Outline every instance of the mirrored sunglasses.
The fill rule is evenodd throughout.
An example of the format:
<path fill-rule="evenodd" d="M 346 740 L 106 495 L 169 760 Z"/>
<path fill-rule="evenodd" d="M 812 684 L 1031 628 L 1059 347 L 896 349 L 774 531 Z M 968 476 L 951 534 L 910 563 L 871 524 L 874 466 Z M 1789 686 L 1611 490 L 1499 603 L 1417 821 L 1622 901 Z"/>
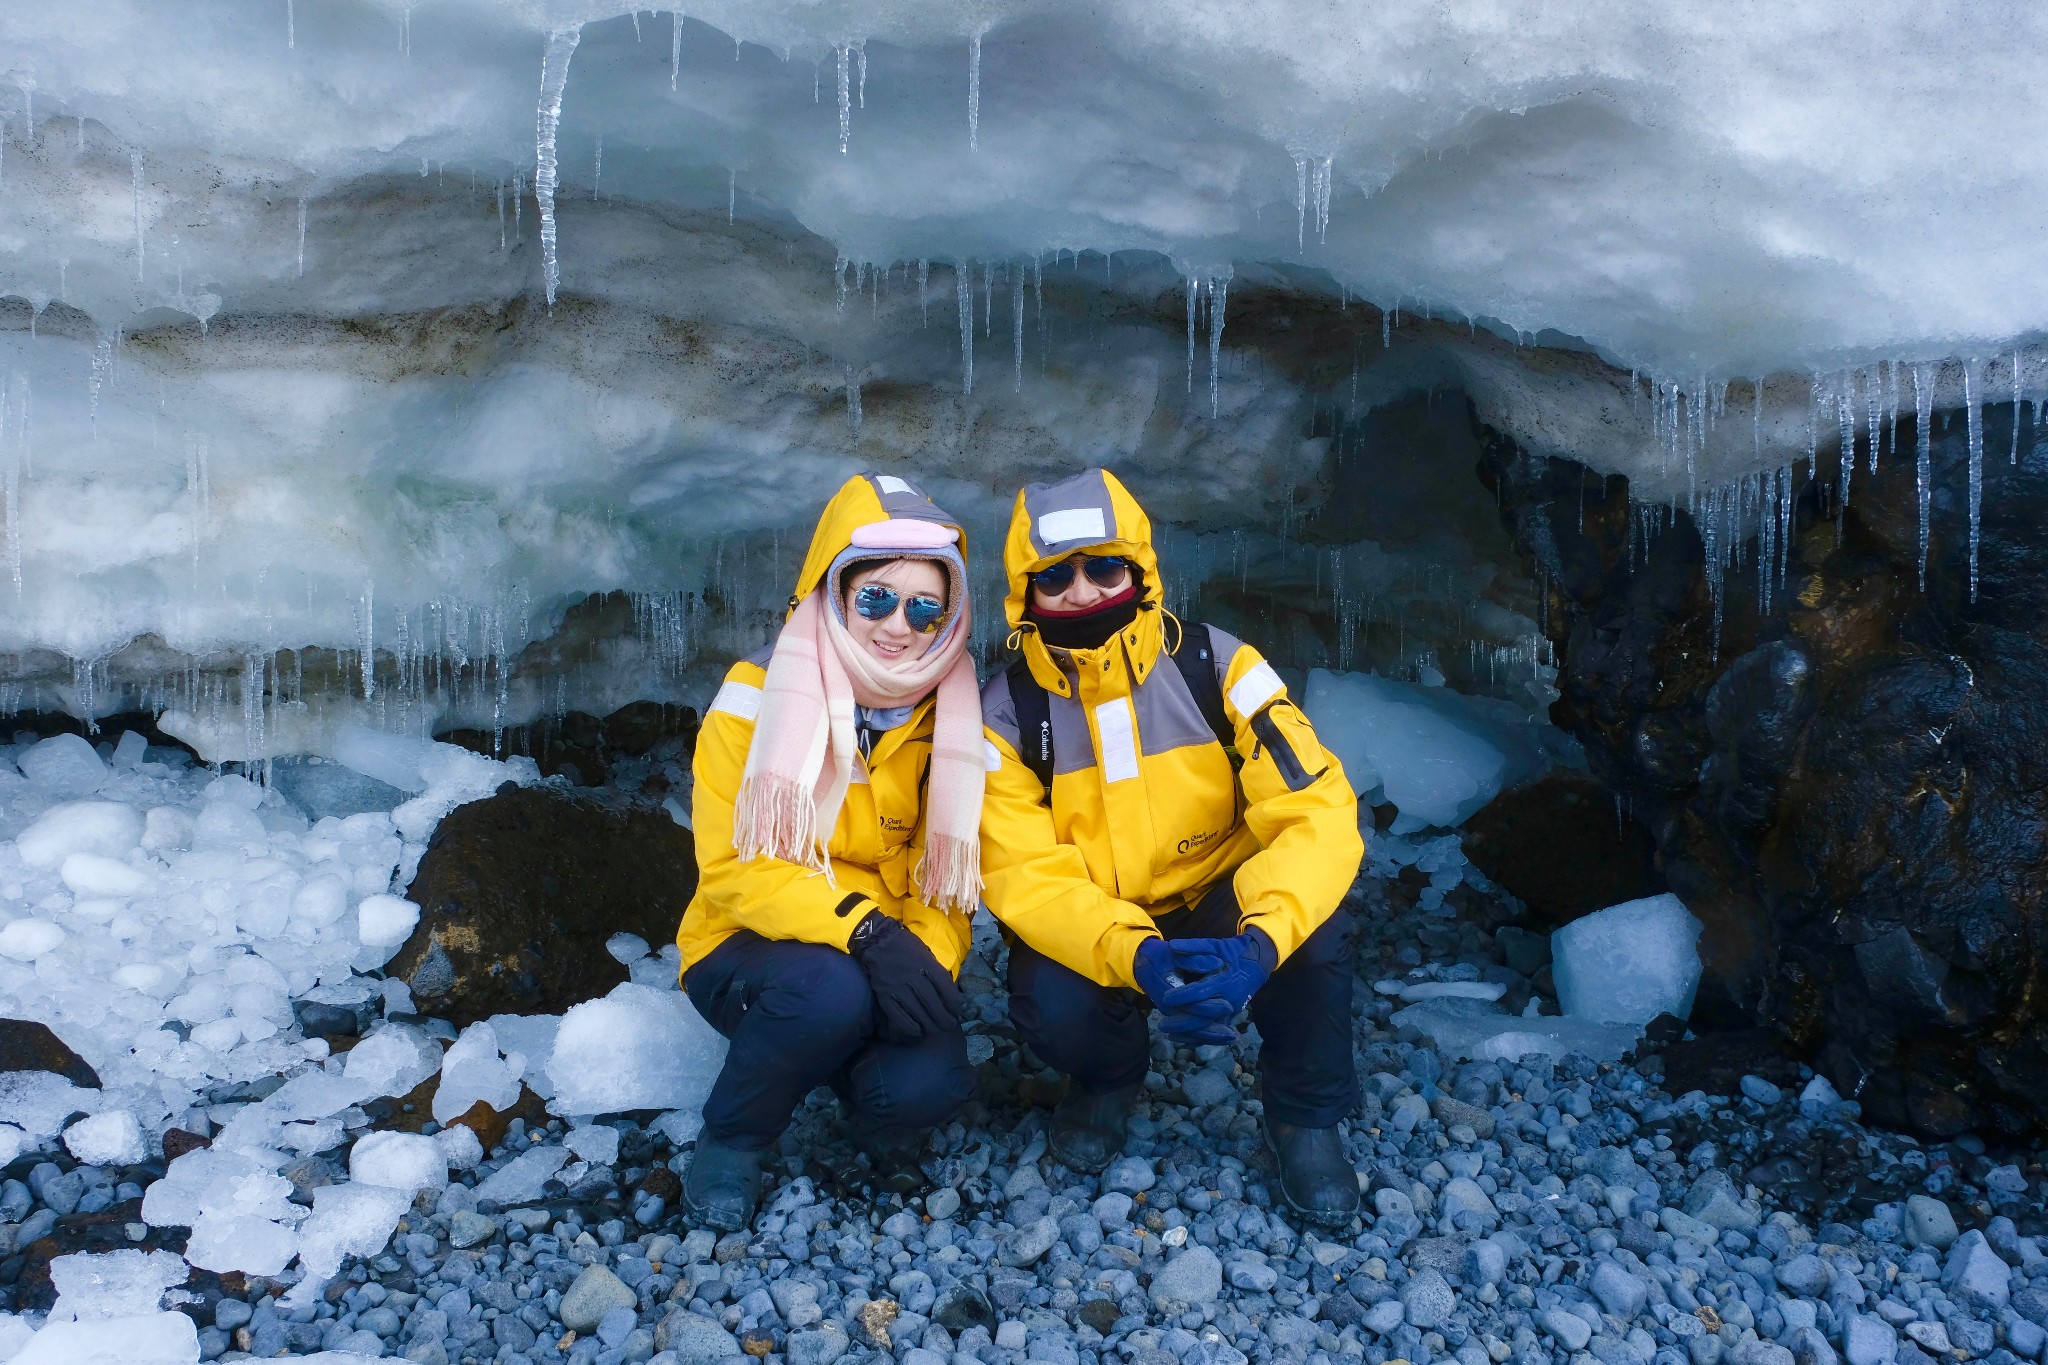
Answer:
<path fill-rule="evenodd" d="M 1120 587 L 1132 569 L 1132 562 L 1124 556 L 1072 556 L 1030 574 L 1031 581 L 1039 590 L 1051 596 L 1056 596 L 1066 591 L 1074 581 L 1078 566 L 1096 586 L 1108 589 Z"/>
<path fill-rule="evenodd" d="M 936 631 L 945 613 L 945 602 L 926 594 L 915 594 L 905 601 L 896 589 L 881 584 L 868 583 L 855 590 L 854 607 L 860 616 L 871 621 L 883 621 L 893 615 L 901 602 L 907 624 L 917 633 L 932 633 Z"/>

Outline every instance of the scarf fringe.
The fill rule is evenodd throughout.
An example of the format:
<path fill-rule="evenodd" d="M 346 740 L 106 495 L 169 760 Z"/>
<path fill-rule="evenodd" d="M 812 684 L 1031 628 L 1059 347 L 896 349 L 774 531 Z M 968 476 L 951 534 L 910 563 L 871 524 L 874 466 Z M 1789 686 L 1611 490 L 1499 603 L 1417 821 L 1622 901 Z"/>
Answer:
<path fill-rule="evenodd" d="M 735 801 L 733 823 L 735 852 L 742 863 L 764 855 L 823 873 L 835 886 L 829 861 L 816 838 L 816 811 L 812 793 L 797 782 L 774 772 L 761 772 L 744 778 Z"/>
<path fill-rule="evenodd" d="M 924 902 L 936 909 L 972 913 L 979 904 L 983 887 L 980 868 L 979 840 L 935 834 L 928 838 L 926 849 L 917 871 L 917 882 Z"/>

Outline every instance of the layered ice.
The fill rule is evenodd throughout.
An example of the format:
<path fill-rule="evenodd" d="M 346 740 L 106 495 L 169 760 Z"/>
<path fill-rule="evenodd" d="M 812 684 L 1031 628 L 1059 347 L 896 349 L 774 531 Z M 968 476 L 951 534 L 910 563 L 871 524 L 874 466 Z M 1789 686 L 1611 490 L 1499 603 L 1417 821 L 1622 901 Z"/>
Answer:
<path fill-rule="evenodd" d="M 1676 896 L 1669 893 L 1612 906 L 1571 922 L 1551 935 L 1553 973 L 1560 1007 L 1569 1016 L 1604 1023 L 1643 1025 L 1665 1012 L 1683 1019 L 1689 1015 L 1702 969 L 1696 945 L 1703 926 Z"/>
<path fill-rule="evenodd" d="M 589 592 L 637 593 L 646 658 L 769 618 L 761 545 L 811 515 L 803 490 L 880 461 L 919 473 L 982 534 L 1023 477 L 1103 459 L 1146 474 L 1159 519 L 1248 529 L 1282 523 L 1319 477 L 1331 442 L 1317 418 L 1455 384 L 1489 424 L 1534 448 L 1631 475 L 1637 496 L 1670 500 L 1808 457 L 1837 399 L 1912 361 L 1937 401 L 2042 394 L 2048 290 L 2020 269 L 2041 234 L 2040 141 L 1996 132 L 2037 126 L 2047 98 L 2027 63 L 2048 18 L 2026 9 L 1959 18 L 1888 0 L 1849 18 L 1814 0 L 1715 22 L 1610 1 L 1522 15 L 1470 0 L 1414 14 L 1300 4 L 887 3 L 860 8 L 725 0 L 652 19 L 602 0 L 531 5 L 377 0 L 346 17 L 309 7 L 291 40 L 283 6 L 76 3 L 0 14 L 20 98 L 0 134 L 8 312 L 0 334 L 1 648 L 39 706 L 167 705 L 210 758 L 318 753 L 346 725 L 421 734 L 545 709 L 520 653 Z M 1323 381 L 1271 366 L 1230 310 L 1283 298 L 1335 319 Z M 819 65 L 857 50 L 876 98 L 844 111 L 815 99 Z M 707 604 L 745 599 L 747 619 L 709 624 Z M 1926 80 L 1871 82 L 1905 63 Z"/>
<path fill-rule="evenodd" d="M 104 1254 L 76 1254 L 57 1257 L 50 1262 L 50 1277 L 58 1296 L 44 1326 L 15 1353 L 6 1356 L 15 1365 L 194 1365 L 200 1355 L 194 1319 L 182 1313 L 162 1309 L 165 1291 L 184 1285 L 189 1272 L 186 1263 L 171 1252 L 124 1249 Z M 0 1353 L 6 1353 L 9 1344 L 0 1336 Z"/>

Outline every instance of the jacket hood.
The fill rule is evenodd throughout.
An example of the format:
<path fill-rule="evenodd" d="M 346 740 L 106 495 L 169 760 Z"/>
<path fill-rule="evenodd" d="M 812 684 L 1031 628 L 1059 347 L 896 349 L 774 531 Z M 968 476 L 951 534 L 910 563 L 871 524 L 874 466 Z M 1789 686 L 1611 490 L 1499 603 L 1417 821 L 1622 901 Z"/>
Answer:
<path fill-rule="evenodd" d="M 1020 647 L 1037 682 L 1063 696 L 1070 688 L 1033 624 L 1026 619 L 1030 574 L 1077 551 L 1124 555 L 1139 566 L 1143 579 L 1141 609 L 1135 622 L 1122 633 L 1137 680 L 1142 682 L 1160 654 L 1163 638 L 1160 622 L 1165 596 L 1148 516 L 1122 483 L 1106 469 L 1092 468 L 1059 482 L 1028 484 L 1018 493 L 1003 551 L 1007 583 L 1005 614 L 1010 627 L 1021 634 Z"/>
<path fill-rule="evenodd" d="M 918 486 L 900 476 L 870 472 L 851 477 L 835 494 L 821 513 L 788 605 L 790 611 L 822 582 L 836 558 L 853 547 L 855 531 L 889 521 L 921 522 L 952 529 L 958 537 L 956 546 L 964 562 L 967 541 L 962 523 L 934 503 Z M 875 548 L 873 558 L 916 557 L 919 551 Z"/>

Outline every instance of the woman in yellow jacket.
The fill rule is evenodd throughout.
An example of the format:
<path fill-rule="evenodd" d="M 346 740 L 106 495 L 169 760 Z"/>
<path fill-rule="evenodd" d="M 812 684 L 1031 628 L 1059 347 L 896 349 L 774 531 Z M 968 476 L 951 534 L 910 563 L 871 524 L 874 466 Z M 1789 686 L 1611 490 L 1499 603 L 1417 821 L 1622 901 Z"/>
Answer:
<path fill-rule="evenodd" d="M 1012 1019 L 1023 1039 L 1071 1080 L 1050 1138 L 1054 1154 L 1075 1169 L 1102 1170 L 1123 1144 L 1130 1107 L 1147 1069 L 1149 1011 L 1160 1009 L 1164 1033 L 1191 1043 L 1230 1041 L 1234 1016 L 1248 1007 L 1262 1039 L 1261 1076 L 1266 1128 L 1287 1201 L 1308 1218 L 1341 1225 L 1357 1215 L 1358 1183 L 1336 1127 L 1359 1098 L 1352 1048 L 1352 969 L 1348 926 L 1337 910 L 1362 861 L 1356 795 L 1260 653 L 1217 629 L 1169 619 L 1147 516 L 1113 474 L 1094 468 L 1064 481 L 1020 491 L 1005 547 L 1008 615 L 1023 657 L 983 690 L 991 769 L 982 823 L 987 903 L 1012 936 L 1009 973 Z"/>
<path fill-rule="evenodd" d="M 963 538 L 957 522 L 901 477 L 871 474 L 848 480 L 822 514 L 773 650 L 732 667 L 705 718 L 695 751 L 693 814 L 700 882 L 678 930 L 685 992 L 732 1046 L 703 1110 L 704 1127 L 682 1191 L 686 1213 L 715 1229 L 745 1228 L 758 1206 L 761 1156 L 785 1130 L 795 1106 L 814 1086 L 829 1082 L 855 1114 L 857 1132 L 878 1162 L 913 1160 L 925 1129 L 944 1121 L 973 1091 L 955 979 L 970 943 L 969 921 L 980 895 L 977 828 L 985 774 L 977 688 L 966 646 L 970 630 Z"/>

